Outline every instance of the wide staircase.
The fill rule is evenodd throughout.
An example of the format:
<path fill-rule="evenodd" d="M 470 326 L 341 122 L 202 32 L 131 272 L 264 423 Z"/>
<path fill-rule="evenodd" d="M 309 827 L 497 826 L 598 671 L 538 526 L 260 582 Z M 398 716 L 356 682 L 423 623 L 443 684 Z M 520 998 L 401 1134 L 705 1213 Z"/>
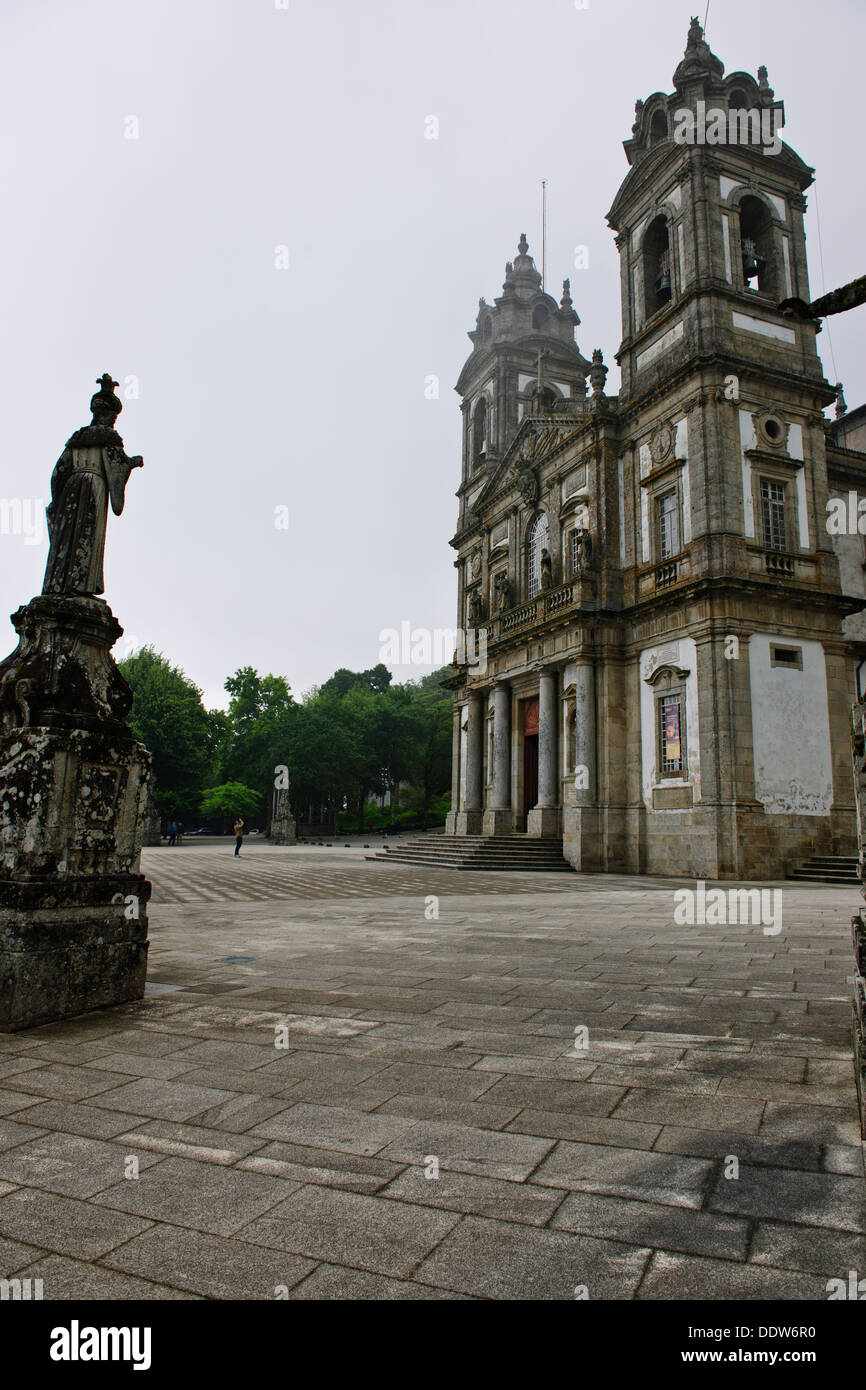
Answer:
<path fill-rule="evenodd" d="M 859 885 L 860 881 L 857 856 L 814 856 L 789 872 L 788 878 L 803 881 Z"/>
<path fill-rule="evenodd" d="M 538 838 L 520 834 L 496 837 L 444 835 L 440 833 L 412 839 L 386 847 L 384 852 L 366 856 L 370 859 L 461 870 L 502 871 L 573 872 L 572 866 L 563 857 L 561 840 L 554 838 Z"/>

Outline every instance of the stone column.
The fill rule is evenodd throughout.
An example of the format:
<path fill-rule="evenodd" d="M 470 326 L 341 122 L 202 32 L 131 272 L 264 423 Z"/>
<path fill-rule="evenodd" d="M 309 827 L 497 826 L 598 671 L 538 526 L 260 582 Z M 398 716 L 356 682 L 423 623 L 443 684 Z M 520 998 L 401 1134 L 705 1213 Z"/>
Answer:
<path fill-rule="evenodd" d="M 575 801 L 577 805 L 591 804 L 595 801 L 597 783 L 594 670 L 591 662 L 581 662 L 577 667 L 575 675 Z"/>
<path fill-rule="evenodd" d="M 453 712 L 451 785 L 451 808 L 446 817 L 446 834 L 455 834 L 459 804 L 460 782 L 460 737 L 462 713 L 461 705 L 455 705 Z"/>
<path fill-rule="evenodd" d="M 465 805 L 461 807 L 457 819 L 456 834 L 475 835 L 482 833 L 482 790 L 484 718 L 481 694 L 471 694 L 466 705 L 468 725 Z"/>
<path fill-rule="evenodd" d="M 558 738 L 557 693 L 558 676 L 556 670 L 541 670 L 539 684 L 539 732 L 538 801 L 536 807 L 529 811 L 527 830 L 531 836 L 555 835 L 559 833 L 559 781 L 557 751 Z"/>
<path fill-rule="evenodd" d="M 617 741 L 619 734 L 615 715 L 608 719 L 601 731 L 597 730 L 596 703 L 603 698 L 604 675 L 591 654 L 581 654 L 568 669 L 568 680 L 573 691 L 575 704 L 574 769 L 562 814 L 563 828 L 563 854 L 577 871 L 598 872 L 618 862 L 626 838 L 621 823 L 612 820 L 609 803 L 612 792 L 601 776 L 597 743 L 599 732 L 608 757 L 619 766 L 622 762 Z M 625 691 L 614 692 L 614 711 L 621 711 L 636 704 L 625 698 Z M 603 795 L 607 799 L 603 833 L 600 800 Z"/>
<path fill-rule="evenodd" d="M 492 836 L 510 834 L 513 829 L 513 817 L 511 807 L 511 691 L 508 685 L 503 684 L 496 687 L 493 693 L 494 727 L 493 732 L 493 767 L 491 804 L 485 812 L 483 820 L 483 834 Z"/>

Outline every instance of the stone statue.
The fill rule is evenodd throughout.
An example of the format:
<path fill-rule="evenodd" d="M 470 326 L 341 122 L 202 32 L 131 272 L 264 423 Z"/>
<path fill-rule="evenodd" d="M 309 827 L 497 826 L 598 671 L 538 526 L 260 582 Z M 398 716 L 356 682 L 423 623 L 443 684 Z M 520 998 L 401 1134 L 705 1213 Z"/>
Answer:
<path fill-rule="evenodd" d="M 140 868 L 142 837 L 154 834 L 153 814 L 148 825 L 149 753 L 125 723 L 134 698 L 110 651 L 124 630 L 101 595 L 103 555 L 108 504 L 119 514 L 129 473 L 142 459 L 128 458 L 113 424 L 121 408 L 112 378 L 105 373 L 91 402 L 92 422 L 71 436 L 52 475 L 52 497 L 48 512 L 50 549 L 42 593 L 11 615 L 19 645 L 0 664 L 0 978 L 0 1034 L 142 998 L 146 987 L 148 883 Z"/>
<path fill-rule="evenodd" d="M 498 612 L 503 612 L 512 606 L 511 591 L 511 587 L 506 573 L 504 571 L 497 575 L 494 584 L 496 595 L 496 606 Z"/>
<path fill-rule="evenodd" d="M 103 561 L 108 504 L 117 516 L 123 511 L 126 484 L 132 469 L 143 466 L 142 457 L 127 458 L 122 440 L 112 427 L 123 406 L 113 392 L 117 384 L 107 372 L 97 383 L 101 389 L 91 398 L 92 421 L 70 438 L 53 472 L 51 482 L 51 502 L 46 511 L 50 544 L 42 594 L 95 596 L 103 593 Z"/>
<path fill-rule="evenodd" d="M 467 617 L 468 625 L 473 628 L 477 628 L 483 621 L 483 605 L 480 593 L 478 589 L 474 589 L 470 591 L 467 603 Z"/>
<path fill-rule="evenodd" d="M 589 572 L 592 556 L 592 537 L 588 529 L 581 527 L 575 532 L 575 573 L 582 578 Z"/>
<path fill-rule="evenodd" d="M 542 548 L 540 559 L 540 584 L 542 591 L 553 587 L 552 561 L 547 548 Z"/>

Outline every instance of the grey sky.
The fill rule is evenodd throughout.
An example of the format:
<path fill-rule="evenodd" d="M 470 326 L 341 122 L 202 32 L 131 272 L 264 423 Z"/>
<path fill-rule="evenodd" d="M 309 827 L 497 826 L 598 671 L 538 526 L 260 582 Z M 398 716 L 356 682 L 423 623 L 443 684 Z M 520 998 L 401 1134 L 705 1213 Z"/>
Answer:
<path fill-rule="evenodd" d="M 614 392 L 620 327 L 618 256 L 604 217 L 628 168 L 623 151 L 637 98 L 665 89 L 683 52 L 693 4 L 656 1 L 492 0 L 289 0 L 285 11 L 264 0 L 3 0 L 0 152 L 4 186 L 1 365 L 4 498 L 48 498 L 50 473 L 67 437 L 88 419 L 87 402 L 102 371 L 140 382 L 117 423 L 130 453 L 143 453 L 146 467 L 131 477 L 124 517 L 109 519 L 105 596 L 134 643 L 153 643 L 203 687 L 208 704 L 225 703 L 222 680 L 242 663 L 284 674 L 298 695 L 342 666 L 374 665 L 382 628 L 451 628 L 455 622 L 454 531 L 461 417 L 452 387 L 467 354 L 479 296 L 494 299 L 522 230 L 539 257 L 539 180 L 549 179 L 548 289 L 571 276 L 581 350 L 603 347 Z M 816 169 L 826 284 L 821 281 L 814 186 L 806 196 L 812 294 L 866 272 L 860 109 L 866 11 L 860 0 L 711 1 L 706 37 L 729 71 L 768 65 L 770 83 L 786 105 L 785 139 Z M 3 535 L 0 619 L 40 590 L 48 544 Z M 862 308 L 828 322 L 849 408 L 866 400 Z M 818 341 L 828 379 L 836 380 L 825 329 Z M 573 269 L 575 245 L 589 247 L 589 270 Z M 426 116 L 439 117 L 439 140 L 424 139 Z M 439 376 L 439 400 L 425 399 L 425 377 Z M 277 506 L 289 507 L 289 530 L 274 527 Z M 289 269 L 275 268 L 277 246 L 288 246 Z M 139 120 L 139 139 L 125 139 L 128 116 Z"/>

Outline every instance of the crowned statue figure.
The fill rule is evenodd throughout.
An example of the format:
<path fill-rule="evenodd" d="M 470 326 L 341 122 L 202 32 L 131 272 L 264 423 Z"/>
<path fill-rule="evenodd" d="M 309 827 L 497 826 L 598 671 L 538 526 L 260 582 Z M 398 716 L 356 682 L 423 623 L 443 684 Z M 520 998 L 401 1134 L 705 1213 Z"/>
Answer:
<path fill-rule="evenodd" d="M 108 505 L 117 516 L 123 511 L 126 484 L 132 470 L 143 465 L 141 456 L 129 458 L 113 425 L 123 405 L 114 392 L 118 384 L 107 372 L 96 382 L 100 389 L 91 399 L 92 423 L 75 432 L 68 441 L 53 471 L 51 482 L 51 501 L 46 511 L 50 544 L 42 594 L 96 596 L 103 594 L 103 563 Z"/>

